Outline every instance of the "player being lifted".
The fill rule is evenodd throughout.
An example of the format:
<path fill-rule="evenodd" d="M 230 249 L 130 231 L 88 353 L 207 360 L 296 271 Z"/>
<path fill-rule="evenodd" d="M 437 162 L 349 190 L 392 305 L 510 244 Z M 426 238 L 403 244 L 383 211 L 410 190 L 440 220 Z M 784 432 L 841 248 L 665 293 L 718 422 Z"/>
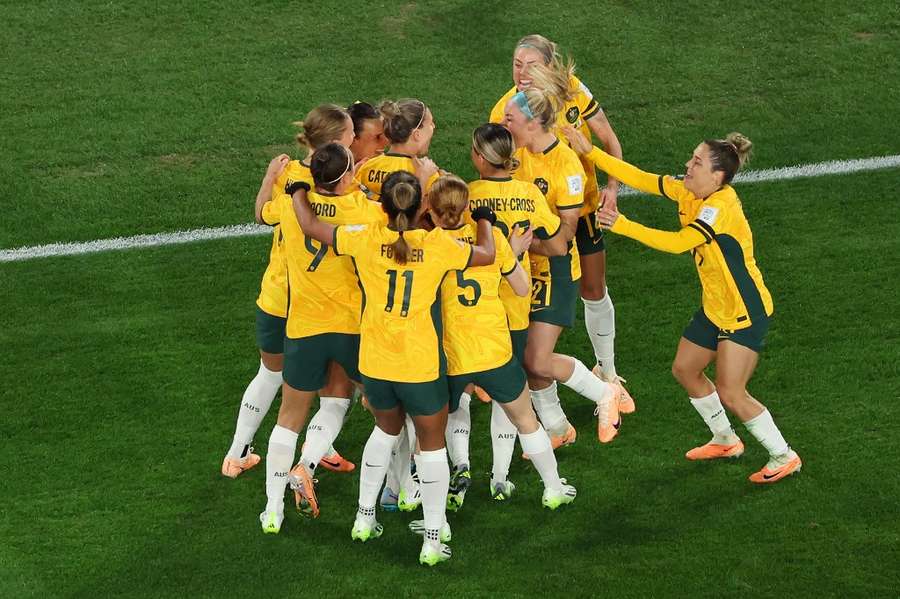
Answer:
<path fill-rule="evenodd" d="M 766 466 L 749 477 L 754 483 L 772 483 L 801 469 L 801 459 L 785 440 L 767 409 L 747 392 L 746 387 L 758 361 L 773 311 L 773 301 L 755 261 L 752 234 L 738 197 L 730 182 L 749 156 L 752 143 L 740 133 L 729 134 L 725 139 L 707 139 L 698 145 L 687 163 L 684 180 L 644 172 L 595 148 L 579 132 L 568 130 L 567 134 L 575 148 L 599 167 L 634 188 L 670 199 L 676 203 L 682 229 L 675 233 L 648 228 L 627 219 L 613 207 L 605 207 L 598 212 L 598 221 L 613 232 L 630 237 L 652 248 L 672 253 L 692 252 L 702 288 L 702 305 L 682 335 L 672 367 L 672 373 L 688 394 L 692 404 L 713 434 L 711 441 L 687 452 L 686 458 L 696 460 L 738 457 L 744 452 L 744 445 L 734 432 L 722 404 L 738 418 L 771 456 Z M 703 372 L 715 360 L 717 381 L 711 382 Z"/>
<path fill-rule="evenodd" d="M 555 96 L 560 107 L 556 115 L 556 126 L 573 126 L 590 139 L 593 132 L 609 153 L 617 157 L 622 158 L 621 145 L 604 112 L 586 85 L 574 75 L 574 62 L 562 58 L 555 43 L 540 35 L 534 34 L 521 38 L 514 49 L 512 69 L 513 87 L 499 100 L 491 111 L 490 120 L 497 123 L 504 122 L 506 105 L 513 95 L 530 87 L 538 87 Z M 593 216 L 598 205 L 617 205 L 618 181 L 613 177 L 608 177 L 606 186 L 599 188 L 595 169 L 589 161 L 581 160 L 585 174 L 584 189 L 584 204 L 580 210 L 575 238 L 581 270 L 580 291 L 584 307 L 585 324 L 597 361 L 594 371 L 607 381 L 623 382 L 617 375 L 614 360 L 615 316 L 614 307 L 606 286 L 606 254 L 602 231 L 596 227 Z M 623 386 L 619 407 L 620 413 L 634 412 L 634 402 Z M 562 141 L 566 140 L 556 131 Z"/>
<path fill-rule="evenodd" d="M 495 249 L 490 225 L 494 215 L 487 208 L 474 215 L 479 221 L 476 244 L 463 243 L 439 227 L 429 232 L 419 227 L 423 204 L 420 184 L 413 175 L 401 171 L 389 175 L 382 186 L 381 204 L 388 217 L 388 225 L 349 225 L 336 227 L 317 218 L 301 193 L 294 194 L 294 206 L 305 234 L 323 243 L 331 243 L 334 254 L 352 256 L 365 298 L 362 311 L 359 367 L 366 393 L 377 422 L 365 446 L 360 474 L 359 506 L 350 536 L 355 540 L 366 541 L 380 536 L 384 530 L 375 517 L 375 507 L 391 454 L 404 422 L 404 411 L 414 419 L 420 452 L 415 457 L 421 482 L 425 537 L 419 556 L 420 563 L 432 565 L 450 558 L 450 549 L 439 540 L 444 523 L 449 476 L 444 437 L 449 397 L 446 376 L 446 362 L 441 344 L 439 291 L 442 280 L 453 271 L 493 263 Z"/>

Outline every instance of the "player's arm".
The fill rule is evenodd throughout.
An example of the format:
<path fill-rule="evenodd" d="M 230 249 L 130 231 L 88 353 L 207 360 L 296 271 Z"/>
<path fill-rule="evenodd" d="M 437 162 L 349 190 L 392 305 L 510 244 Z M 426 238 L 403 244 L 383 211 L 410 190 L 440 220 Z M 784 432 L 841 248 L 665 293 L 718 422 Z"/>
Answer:
<path fill-rule="evenodd" d="M 267 203 L 271 207 L 272 197 L 272 189 L 275 182 L 284 170 L 290 160 L 289 156 L 285 154 L 280 154 L 271 160 L 267 168 L 255 201 L 255 219 L 258 224 L 274 225 L 279 223 L 270 210 L 265 210 Z"/>
<path fill-rule="evenodd" d="M 476 224 L 477 229 L 476 234 L 476 242 L 472 247 L 472 251 L 468 266 L 485 266 L 493 263 L 495 256 L 495 250 L 492 227 L 496 220 L 496 216 L 492 210 L 484 205 L 475 209 L 471 215 Z"/>
<path fill-rule="evenodd" d="M 514 225 L 508 241 L 499 230 L 494 229 L 495 237 L 496 260 L 500 267 L 501 273 L 516 294 L 523 297 L 531 294 L 531 282 L 526 272 L 519 262 L 518 257 L 527 250 L 534 234 L 530 229 L 521 234 L 518 225 Z"/>
<path fill-rule="evenodd" d="M 304 234 L 324 244 L 333 245 L 336 227 L 317 218 L 307 198 L 308 184 L 302 182 L 298 182 L 290 186 L 287 191 L 291 194 L 293 206 L 298 222 Z"/>
<path fill-rule="evenodd" d="M 531 283 L 527 274 L 522 266 L 517 262 L 512 272 L 503 275 L 517 296 L 524 297 L 530 295 L 531 291 Z"/>
<path fill-rule="evenodd" d="M 612 207 L 604 207 L 597 212 L 597 218 L 602 228 L 607 229 L 618 234 L 629 237 L 654 249 L 675 254 L 682 253 L 707 243 L 711 243 L 715 233 L 710 226 L 698 219 L 677 232 L 662 231 L 644 226 L 636 222 L 631 221 Z"/>
<path fill-rule="evenodd" d="M 598 109 L 596 113 L 586 121 L 590 129 L 602 144 L 605 151 L 610 155 L 621 160 L 623 156 L 622 148 L 617 136 L 602 109 Z M 601 192 L 601 205 L 611 204 L 614 207 L 617 203 L 617 198 L 619 182 L 612 174 L 608 176 L 607 184 Z"/>

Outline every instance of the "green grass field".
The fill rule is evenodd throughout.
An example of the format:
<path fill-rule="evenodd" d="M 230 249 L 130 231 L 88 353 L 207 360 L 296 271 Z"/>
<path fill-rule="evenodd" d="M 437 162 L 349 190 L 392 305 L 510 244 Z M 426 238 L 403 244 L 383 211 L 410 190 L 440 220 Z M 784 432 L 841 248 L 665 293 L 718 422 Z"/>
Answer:
<path fill-rule="evenodd" d="M 627 596 L 897 597 L 900 592 L 900 407 L 900 352 L 897 169 L 737 187 L 753 228 L 758 261 L 775 300 L 776 318 L 750 391 L 767 405 L 804 462 L 802 473 L 766 489 L 745 480 L 767 457 L 752 440 L 739 462 L 690 464 L 682 453 L 707 438 L 707 431 L 668 372 L 678 337 L 700 300 L 690 258 L 656 253 L 624 238 L 609 238 L 609 287 L 617 309 L 617 363 L 639 405 L 614 443 L 601 447 L 593 438 L 592 406 L 564 391 L 566 410 L 580 432 L 579 443 L 558 452 L 560 471 L 579 488 L 576 504 L 554 513 L 539 509 L 540 482 L 530 465 L 515 458 L 511 474 L 520 491 L 506 506 L 489 500 L 489 409 L 473 406 L 473 487 L 454 524 L 453 560 L 431 571 L 414 563 L 420 540 L 406 531 L 407 515 L 381 514 L 385 537 L 362 547 L 349 542 L 359 476 L 320 473 L 321 518 L 310 522 L 289 511 L 280 536 L 262 536 L 256 516 L 265 504 L 263 467 L 232 481 L 218 474 L 243 389 L 257 368 L 252 311 L 270 240 L 260 237 L 0 264 L 1 438 L 6 448 L 0 494 L 0 596 L 275 596 L 286 592 L 326 596 L 519 596 L 543 594 Z M 629 160 L 656 172 L 678 172 L 698 140 L 740 129 L 757 144 L 753 169 L 900 153 L 900 14 L 893 2 L 845 3 L 596 3 L 557 7 L 526 0 L 511 6 L 463 1 L 353 4 L 142 4 L 40 2 L 0 4 L 2 49 L 0 248 L 245 223 L 268 158 L 291 148 L 292 122 L 320 102 L 416 95 L 432 106 L 438 126 L 431 154 L 438 163 L 470 179 L 469 134 L 509 85 L 510 51 L 518 36 L 537 31 L 561 42 L 610 116 Z M 668 202 L 635 196 L 621 200 L 621 210 L 645 224 L 672 229 L 678 224 Z M 372 422 L 357 406 L 335 445 L 357 462 Z M 590 361 L 590 346 L 580 323 L 563 338 L 562 351 Z M 263 456 L 274 413 L 256 435 Z"/>

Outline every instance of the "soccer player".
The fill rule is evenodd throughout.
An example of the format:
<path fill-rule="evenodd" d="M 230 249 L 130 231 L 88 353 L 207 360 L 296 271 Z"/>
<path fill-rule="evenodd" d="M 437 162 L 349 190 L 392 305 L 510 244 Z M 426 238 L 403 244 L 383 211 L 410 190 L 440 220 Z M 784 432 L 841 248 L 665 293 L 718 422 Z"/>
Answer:
<path fill-rule="evenodd" d="M 533 183 L 512 178 L 511 173 L 520 166 L 515 156 L 516 147 L 511 133 L 503 125 L 488 123 L 475 128 L 472 138 L 471 160 L 481 179 L 469 183 L 469 205 L 470 211 L 482 206 L 492 207 L 497 217 L 496 226 L 506 234 L 533 231 L 535 246 L 543 246 L 545 253 L 561 255 L 567 251 L 566 239 L 560 232 L 560 219 L 550 209 L 542 193 Z M 507 479 L 516 439 L 517 430 L 499 403 L 493 402 L 490 428 L 493 458 L 491 492 L 494 500 L 503 501 L 510 497 L 516 486 Z M 520 365 L 524 366 L 526 341 L 528 337 L 530 297 L 519 297 L 505 279 L 500 284 L 499 296 L 506 311 L 514 356 Z M 448 449 L 455 464 L 469 461 L 455 448 L 467 447 L 469 422 L 468 412 L 469 394 L 463 393 L 460 399 L 460 409 L 450 414 L 448 421 Z M 531 275 L 529 253 L 526 251 L 519 256 L 519 261 L 529 279 Z M 564 435 L 552 438 L 555 450 L 564 440 Z"/>
<path fill-rule="evenodd" d="M 595 148 L 579 132 L 567 131 L 574 146 L 600 168 L 636 189 L 668 198 L 676 203 L 682 229 L 675 233 L 645 227 L 628 219 L 610 205 L 598 211 L 598 222 L 613 232 L 630 237 L 652 248 L 672 253 L 692 252 L 702 288 L 702 304 L 685 330 L 679 344 L 672 368 L 673 375 L 687 392 L 693 405 L 712 433 L 712 441 L 686 452 L 689 460 L 703 460 L 739 457 L 745 447 L 732 427 L 722 405 L 741 420 L 749 431 L 770 454 L 769 463 L 749 477 L 753 483 L 773 483 L 801 469 L 801 459 L 785 440 L 766 407 L 748 393 L 746 387 L 758 361 L 773 311 L 773 301 L 754 258 L 752 234 L 737 194 L 729 183 L 748 158 L 753 144 L 740 133 L 731 133 L 724 139 L 707 139 L 698 145 L 687 163 L 684 180 L 644 172 Z M 716 382 L 711 382 L 703 372 L 715 360 Z"/>
<path fill-rule="evenodd" d="M 261 458 L 251 451 L 252 440 L 282 384 L 283 347 L 288 303 L 287 277 L 282 234 L 278 211 L 273 208 L 272 198 L 284 192 L 285 186 L 295 181 L 313 182 L 307 162 L 314 149 L 333 141 L 349 147 L 354 138 L 352 123 L 346 111 L 335 105 L 325 104 L 312 109 L 304 120 L 295 124 L 301 128 L 296 139 L 300 147 L 307 151 L 306 161 L 289 160 L 285 154 L 275 158 L 270 165 L 256 198 L 255 215 L 257 223 L 273 225 L 273 238 L 269 262 L 262 279 L 256 314 L 256 334 L 260 357 L 260 369 L 243 394 L 232 443 L 223 461 L 221 474 L 234 479 L 244 471 L 258 464 Z M 352 387 L 349 380 L 337 366 L 321 394 L 325 406 L 346 412 Z M 325 468 L 337 471 L 351 471 L 355 467 L 331 448 L 322 463 Z M 317 426 L 315 416 L 311 424 Z"/>
<path fill-rule="evenodd" d="M 505 107 L 512 96 L 530 87 L 539 87 L 556 96 L 561 107 L 556 116 L 556 126 L 574 126 L 590 139 L 593 132 L 609 153 L 617 157 L 622 158 L 621 145 L 604 112 L 587 86 L 574 75 L 574 64 L 562 58 L 555 43 L 540 35 L 524 36 L 516 45 L 513 56 L 512 74 L 514 86 L 497 102 L 491 112 L 490 122 L 504 123 Z M 582 165 L 585 174 L 584 189 L 584 203 L 580 211 L 575 240 L 577 244 L 581 271 L 580 292 L 583 301 L 585 326 L 597 360 L 594 371 L 607 381 L 625 382 L 617 375 L 614 360 L 615 316 L 614 307 L 606 286 L 606 252 L 601 230 L 594 225 L 593 214 L 598 205 L 617 205 L 618 181 L 613 177 L 608 177 L 606 186 L 599 188 L 595 169 L 590 162 L 583 160 Z M 631 413 L 635 410 L 634 401 L 622 386 L 619 409 L 623 413 Z"/>
<path fill-rule="evenodd" d="M 390 145 L 383 153 L 367 161 L 358 169 L 357 179 L 371 200 L 379 200 L 383 183 L 390 174 L 396 171 L 415 173 L 414 158 L 426 156 L 435 130 L 435 124 L 432 113 L 423 101 L 416 99 L 403 99 L 395 101 L 383 101 L 378 108 L 383 118 L 383 131 Z M 429 183 L 436 179 L 436 174 Z"/>
<path fill-rule="evenodd" d="M 384 134 L 384 129 L 382 117 L 375 107 L 368 103 L 357 101 L 350 105 L 347 110 L 353 123 L 355 137 L 350 147 L 356 163 L 360 164 L 373 157 L 382 153 L 389 142 Z"/>
<path fill-rule="evenodd" d="M 449 477 L 444 436 L 447 415 L 448 393 L 445 362 L 439 330 L 440 304 L 438 295 L 442 281 L 453 271 L 493 263 L 495 253 L 491 225 L 494 216 L 487 208 L 473 215 L 479 222 L 475 245 L 463 243 L 439 227 L 429 232 L 419 227 L 423 203 L 420 184 L 414 175 L 402 171 L 393 173 L 384 182 L 380 203 L 388 216 L 388 226 L 372 225 L 335 226 L 318 219 L 301 193 L 294 194 L 294 203 L 303 231 L 322 243 L 330 242 L 335 254 L 352 256 L 365 297 L 360 328 L 361 338 L 359 366 L 367 396 L 377 422 L 366 444 L 360 474 L 359 506 L 350 537 L 364 542 L 380 536 L 384 530 L 375 517 L 375 506 L 391 453 L 404 423 L 404 411 L 414 419 L 419 445 L 416 461 L 421 487 L 425 537 L 419 556 L 420 563 L 432 565 L 450 558 L 450 549 L 439 540 L 444 523 Z"/>
<path fill-rule="evenodd" d="M 532 409 L 525 374 L 520 363 L 514 356 L 506 311 L 499 295 L 501 284 L 509 287 L 517 297 L 528 297 L 531 288 L 529 276 L 517 258 L 527 248 L 533 234 L 529 229 L 522 235 L 514 234 L 508 242 L 501 227 L 493 227 L 496 260 L 493 264 L 456 271 L 456 276 L 446 278 L 442 286 L 443 344 L 447 357 L 451 413 L 457 411 L 460 397 L 468 386 L 474 384 L 485 390 L 513 423 L 524 450 L 529 454 L 545 485 L 542 500 L 543 506 L 553 509 L 573 501 L 577 491 L 559 478 L 555 457 L 546 431 L 539 425 Z M 437 180 L 429 193 L 429 208 L 434 223 L 462 241 L 470 243 L 474 240 L 473 226 L 462 220 L 469 202 L 467 185 L 456 176 L 446 175 Z M 457 488 L 448 497 L 448 506 L 461 507 L 467 487 L 452 479 Z"/>
<path fill-rule="evenodd" d="M 556 343 L 563 329 L 574 325 L 578 280 L 581 274 L 577 246 L 572 244 L 584 195 L 584 173 L 576 153 L 557 138 L 554 128 L 558 108 L 554 96 L 533 86 L 517 93 L 506 104 L 505 120 L 517 146 L 516 157 L 521 165 L 512 173 L 516 179 L 535 183 L 544 194 L 551 209 L 560 219 L 561 232 L 569 247 L 562 255 L 542 256 L 534 246 L 531 253 L 532 299 L 525 363 L 534 407 L 551 436 L 564 437 L 563 443 L 575 441 L 574 430 L 561 408 L 557 390 L 557 380 L 595 403 L 598 420 L 598 440 L 603 443 L 611 442 L 620 428 L 619 399 L 624 392 L 618 379 L 603 381 L 576 358 L 554 353 Z"/>
<path fill-rule="evenodd" d="M 291 470 L 299 429 L 305 424 L 309 409 L 317 391 L 324 386 L 332 363 L 337 363 L 350 378 L 358 381 L 359 321 L 362 298 L 351 259 L 337 256 L 326 244 L 320 244 L 302 230 L 297 221 L 290 197 L 283 193 L 273 202 L 279 210 L 289 281 L 290 300 L 286 326 L 283 397 L 276 424 L 270 436 L 267 456 L 266 507 L 259 517 L 265 533 L 279 533 L 284 517 L 283 508 L 285 488 L 288 483 L 295 489 L 298 509 L 316 518 L 319 510 L 312 477 L 317 466 L 342 426 L 346 406 L 323 400 L 317 419 L 317 436 L 308 433 L 299 464 Z M 324 221 L 334 223 L 367 223 L 383 220 L 383 213 L 377 204 L 368 200 L 354 182 L 352 153 L 343 145 L 332 143 L 319 148 L 311 157 L 310 167 L 316 190 L 309 194 L 309 201 Z"/>

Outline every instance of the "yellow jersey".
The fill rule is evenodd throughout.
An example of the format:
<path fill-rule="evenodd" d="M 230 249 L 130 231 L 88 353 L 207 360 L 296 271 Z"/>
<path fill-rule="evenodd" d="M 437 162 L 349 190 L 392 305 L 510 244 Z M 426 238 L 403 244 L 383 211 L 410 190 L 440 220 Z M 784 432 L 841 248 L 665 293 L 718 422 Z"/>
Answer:
<path fill-rule="evenodd" d="M 552 212 L 558 216 L 562 210 L 582 210 L 584 194 L 584 172 L 576 153 L 557 139 L 544 152 L 534 153 L 525 148 L 517 148 L 516 155 L 521 164 L 519 168 L 513 173 L 513 177 L 519 180 L 533 182 L 543 193 Z M 549 257 L 535 254 L 530 255 L 530 267 L 534 291 L 532 297 L 532 310 L 549 306 L 553 277 L 561 284 L 565 284 L 564 280 L 573 281 L 579 280 L 581 276 L 580 262 L 577 245 L 569 240 L 569 251 L 566 255 Z"/>
<path fill-rule="evenodd" d="M 574 98 L 565 103 L 563 108 L 557 116 L 556 127 L 572 126 L 578 130 L 590 140 L 593 136 L 586 121 L 603 111 L 590 90 L 581 80 L 573 75 L 569 81 L 570 89 L 575 90 Z M 599 204 L 599 187 L 596 171 L 590 161 L 580 158 L 585 175 L 585 190 L 584 205 L 580 214 L 582 216 L 593 212 Z M 490 114 L 490 122 L 504 124 L 505 106 L 518 90 L 513 86 L 495 105 Z M 568 146 L 568 141 L 559 130 L 556 136 Z"/>
<path fill-rule="evenodd" d="M 447 375 L 457 375 L 480 372 L 503 366 L 512 358 L 512 349 L 506 312 L 499 296 L 502 277 L 510 274 L 516 269 L 517 261 L 506 238 L 499 228 L 492 227 L 496 253 L 494 264 L 458 270 L 444 279 L 441 289 L 441 302 L 443 322 L 443 346 L 447 359 Z M 446 230 L 455 238 L 470 244 L 475 243 L 475 229 L 472 225 L 465 223 L 456 228 Z"/>
<path fill-rule="evenodd" d="M 538 188 L 532 183 L 508 178 L 485 178 L 469 183 L 469 207 L 472 211 L 481 206 L 488 206 L 493 209 L 497 217 L 496 226 L 508 237 L 514 226 L 518 225 L 522 232 L 532 229 L 535 236 L 540 239 L 549 239 L 559 232 L 560 218 L 550 210 L 546 199 Z M 531 298 L 517 296 L 507 281 L 502 280 L 500 284 L 500 298 L 506 310 L 510 330 L 516 331 L 528 329 Z M 527 250 L 519 259 L 529 278 L 531 275 L 529 255 Z M 465 220 L 473 225 L 470 212 Z"/>
<path fill-rule="evenodd" d="M 414 163 L 411 156 L 392 152 L 388 149 L 385 153 L 373 157 L 363 163 L 356 173 L 356 179 L 370 200 L 380 201 L 381 189 L 384 181 L 390 174 L 396 171 L 405 171 L 415 175 Z M 437 172 L 428 182 L 426 190 L 430 187 L 439 176 Z"/>
<path fill-rule="evenodd" d="M 360 327 L 360 372 L 368 377 L 390 381 L 414 383 L 434 381 L 446 372 L 446 361 L 441 342 L 440 285 L 449 271 L 466 269 L 473 253 L 471 245 L 459 241 L 446 231 L 437 228 L 429 232 L 421 229 L 405 231 L 403 235 L 411 249 L 410 261 L 403 266 L 394 261 L 392 243 L 398 239 L 399 234 L 382 225 L 343 225 L 335 230 L 333 248 L 338 255 L 352 255 L 363 291 L 363 306 Z"/>
<path fill-rule="evenodd" d="M 283 193 L 275 200 L 281 211 L 281 224 L 288 277 L 289 301 L 286 329 L 286 337 L 297 339 L 327 333 L 358 334 L 362 297 L 352 260 L 346 256 L 337 256 L 329 245 L 320 243 L 304 234 L 297 220 L 290 197 Z M 310 192 L 307 199 L 320 220 L 333 224 L 363 224 L 380 222 L 386 218 L 380 204 L 369 201 L 360 190 L 343 195 Z"/>
<path fill-rule="evenodd" d="M 284 193 L 286 186 L 296 181 L 304 181 L 313 187 L 313 180 L 309 167 L 296 160 L 289 162 L 285 169 L 273 185 L 270 201 L 264 204 L 262 212 L 262 221 L 274 227 L 269 262 L 262 279 L 260 292 L 256 304 L 264 311 L 274 316 L 287 317 L 288 303 L 288 286 L 286 264 L 283 248 L 283 239 L 280 221 L 281 215 L 281 207 L 275 200 Z"/>
<path fill-rule="evenodd" d="M 725 330 L 739 330 L 751 326 L 755 320 L 770 316 L 774 309 L 773 302 L 754 257 L 752 234 L 737 194 L 729 184 L 704 199 L 698 198 L 677 178 L 646 173 L 595 148 L 588 156 L 600 168 L 628 185 L 645 192 L 664 196 L 676 202 L 682 231 L 667 232 L 645 227 L 620 215 L 611 231 L 630 237 L 657 249 L 677 253 L 691 249 L 702 288 L 702 305 L 704 313 L 719 328 Z"/>

